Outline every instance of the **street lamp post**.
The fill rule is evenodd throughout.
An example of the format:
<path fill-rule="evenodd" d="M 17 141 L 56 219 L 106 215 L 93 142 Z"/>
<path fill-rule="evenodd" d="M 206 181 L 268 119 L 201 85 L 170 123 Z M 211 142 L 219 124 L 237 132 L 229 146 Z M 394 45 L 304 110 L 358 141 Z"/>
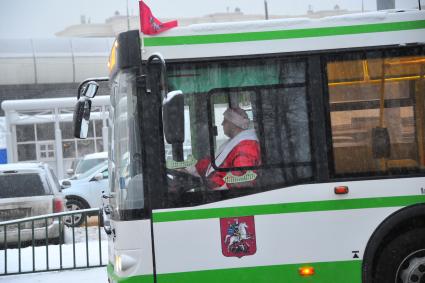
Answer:
<path fill-rule="evenodd" d="M 128 0 L 126 0 L 126 6 L 127 20 L 127 30 L 130 30 L 130 26 L 129 15 Z"/>

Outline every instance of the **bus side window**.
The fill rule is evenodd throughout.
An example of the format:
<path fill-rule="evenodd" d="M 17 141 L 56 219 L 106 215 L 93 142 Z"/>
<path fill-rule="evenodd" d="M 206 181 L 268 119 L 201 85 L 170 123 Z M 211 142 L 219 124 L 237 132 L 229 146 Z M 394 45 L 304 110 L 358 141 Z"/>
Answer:
<path fill-rule="evenodd" d="M 404 56 L 381 52 L 362 54 L 351 54 L 332 58 L 327 65 L 328 84 L 330 104 L 334 163 L 335 175 L 366 174 L 386 174 L 408 170 L 417 170 L 424 165 L 424 120 L 423 97 L 423 74 L 424 56 Z M 385 148 L 386 142 L 390 145 Z"/>

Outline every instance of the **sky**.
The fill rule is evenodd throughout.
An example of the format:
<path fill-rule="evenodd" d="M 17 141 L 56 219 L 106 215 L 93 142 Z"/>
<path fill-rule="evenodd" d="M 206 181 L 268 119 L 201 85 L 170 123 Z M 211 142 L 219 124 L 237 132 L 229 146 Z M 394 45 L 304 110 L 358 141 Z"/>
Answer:
<path fill-rule="evenodd" d="M 117 11 L 125 16 L 128 2 L 129 14 L 134 15 L 138 14 L 138 0 L 0 0 L 0 38 L 51 38 L 56 33 L 71 25 L 79 24 L 81 15 L 85 16 L 92 23 L 103 23 Z M 239 7 L 244 14 L 264 14 L 264 0 L 144 0 L 157 18 L 170 18 L 197 17 L 219 12 L 233 11 Z M 298 15 L 305 14 L 310 4 L 314 11 L 332 9 L 336 4 L 342 9 L 361 11 L 363 1 L 365 10 L 376 10 L 376 0 L 267 0 L 270 15 Z M 419 0 L 396 0 L 396 8 L 405 9 L 417 7 Z M 422 5 L 425 6 L 425 0 L 422 0 Z"/>

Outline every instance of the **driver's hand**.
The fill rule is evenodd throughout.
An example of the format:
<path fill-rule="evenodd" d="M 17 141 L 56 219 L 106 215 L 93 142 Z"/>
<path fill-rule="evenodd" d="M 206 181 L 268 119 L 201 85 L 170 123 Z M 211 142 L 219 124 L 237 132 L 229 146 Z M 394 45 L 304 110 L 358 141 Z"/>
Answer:
<path fill-rule="evenodd" d="M 189 173 L 186 168 L 179 168 L 174 170 L 184 173 L 189 174 Z"/>

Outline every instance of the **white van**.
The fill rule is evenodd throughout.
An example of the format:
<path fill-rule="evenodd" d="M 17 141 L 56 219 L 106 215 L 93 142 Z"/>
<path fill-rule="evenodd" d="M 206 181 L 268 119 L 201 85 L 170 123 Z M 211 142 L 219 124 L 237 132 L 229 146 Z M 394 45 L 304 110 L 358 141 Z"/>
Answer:
<path fill-rule="evenodd" d="M 67 174 L 74 177 L 70 177 L 72 179 L 80 174 L 88 171 L 88 170 L 101 163 L 108 159 L 108 153 L 106 152 L 97 152 L 99 153 L 88 154 L 78 161 L 75 167 L 75 170 L 71 168 L 67 170 Z"/>

